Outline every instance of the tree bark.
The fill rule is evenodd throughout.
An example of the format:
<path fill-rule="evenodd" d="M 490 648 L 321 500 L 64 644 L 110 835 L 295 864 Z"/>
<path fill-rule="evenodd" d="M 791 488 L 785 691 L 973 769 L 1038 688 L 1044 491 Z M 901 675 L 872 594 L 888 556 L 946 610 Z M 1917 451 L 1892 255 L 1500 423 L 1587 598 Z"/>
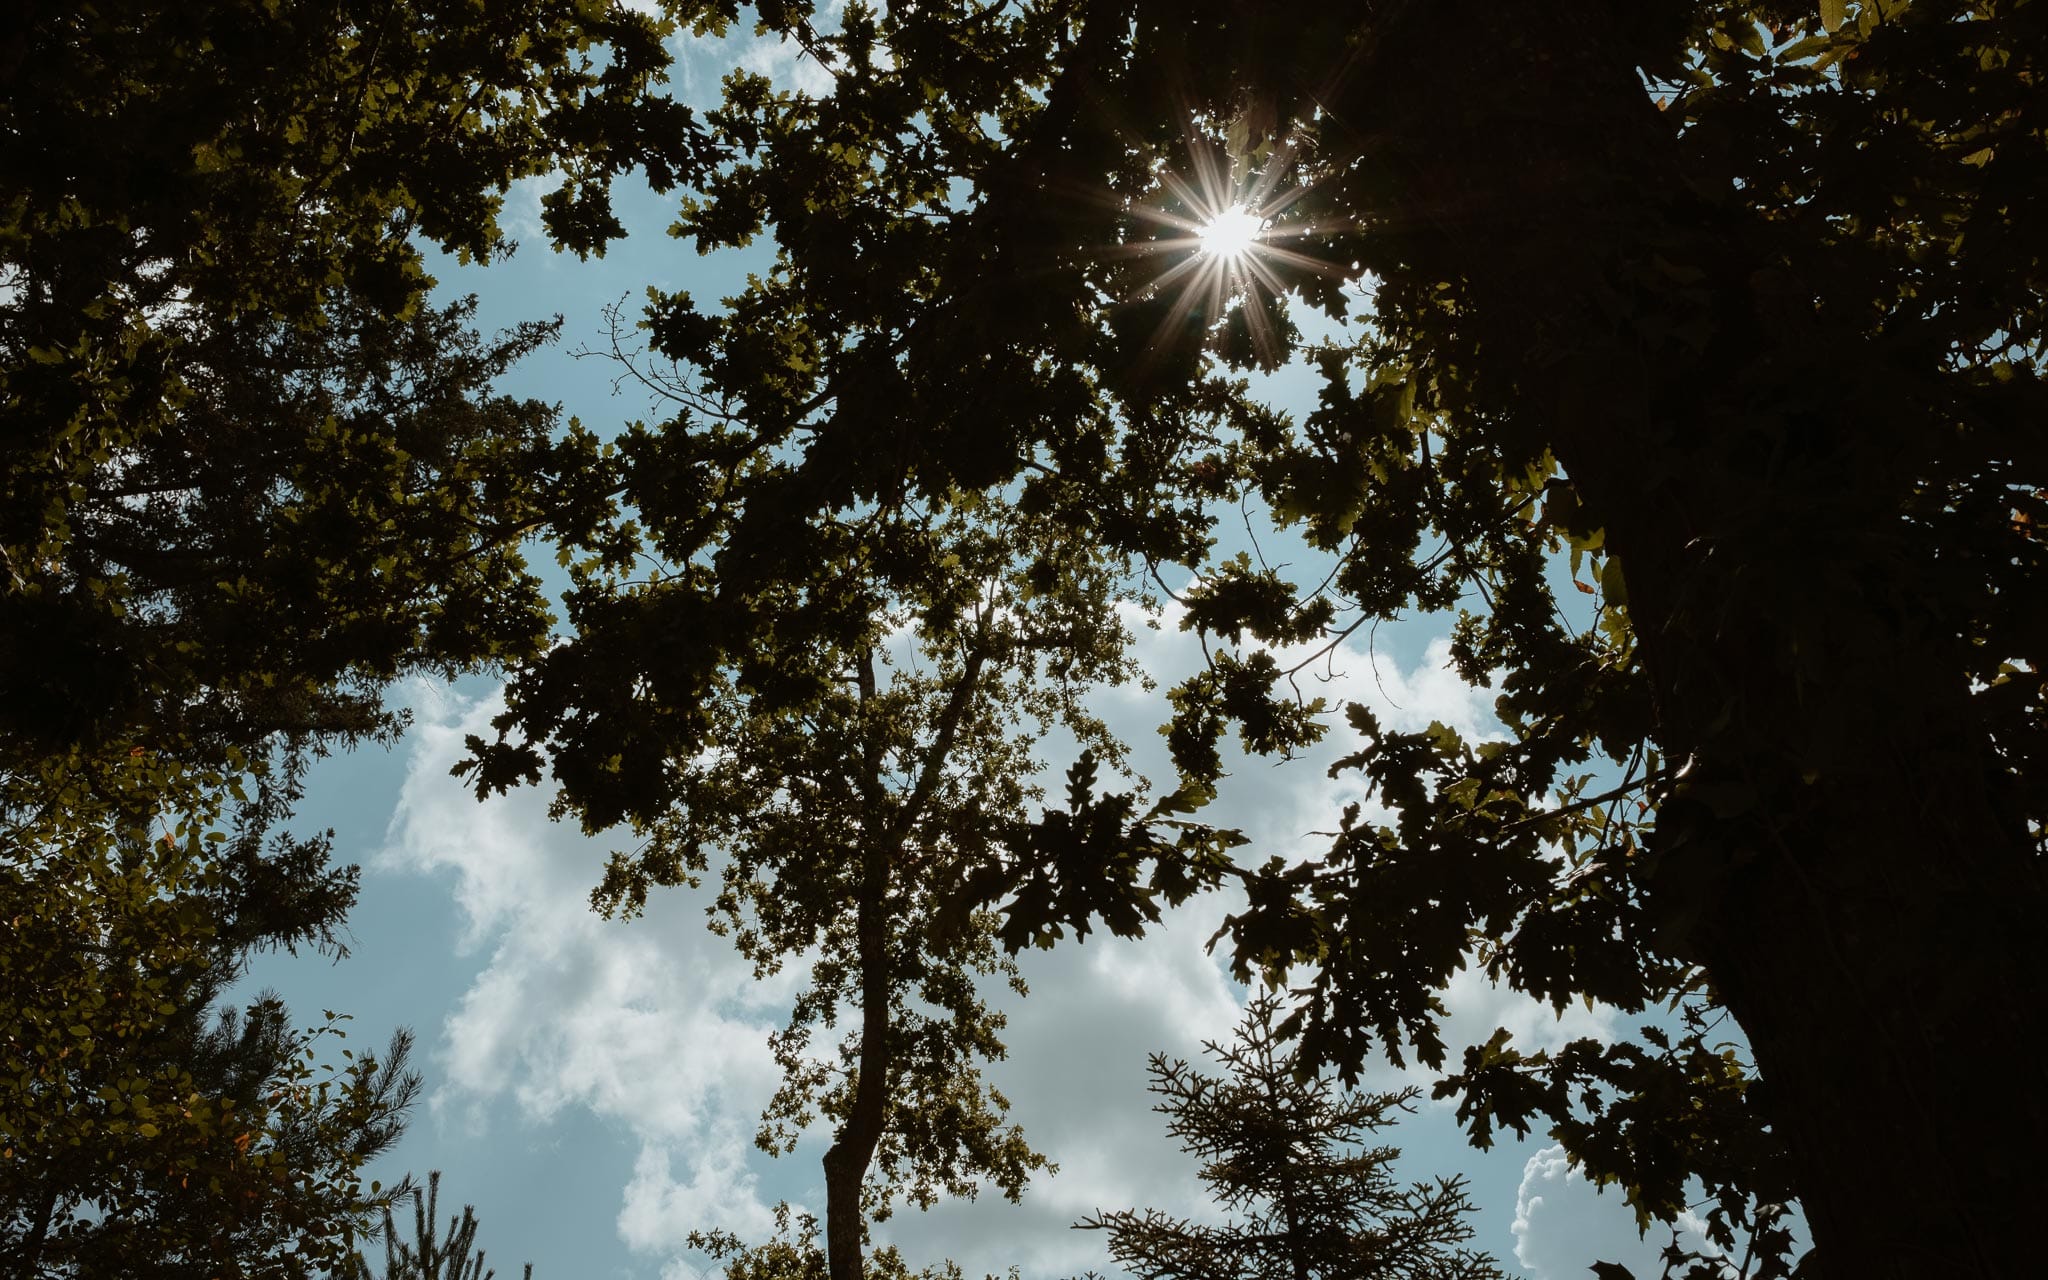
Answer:
<path fill-rule="evenodd" d="M 36 1211 L 18 1252 L 15 1273 L 21 1280 L 34 1280 L 39 1272 L 42 1252 L 54 1214 L 58 1195 L 54 1187 L 43 1192 L 36 1202 Z"/>
<path fill-rule="evenodd" d="M 876 839 L 865 840 L 862 855 L 863 884 L 857 910 L 857 941 L 861 973 L 861 1036 L 853 1106 L 834 1143 L 824 1156 L 827 1208 L 827 1257 L 831 1280 L 860 1280 L 863 1270 L 863 1228 L 862 1190 L 866 1173 L 882 1135 L 887 1112 L 890 977 L 888 964 L 885 910 L 887 858 Z"/>
<path fill-rule="evenodd" d="M 1660 810 L 1648 899 L 1675 950 L 1701 961 L 1752 1043 L 1765 1113 L 1789 1149 L 1822 1276 L 2037 1275 L 2048 1134 L 2038 1008 L 2044 969 L 2034 945 L 2048 898 L 2024 825 L 1996 803 L 2000 765 L 1973 714 L 1954 625 L 1915 586 L 1939 570 L 1929 548 L 1907 545 L 1897 511 L 1914 478 L 1895 458 L 1869 456 L 1869 415 L 1913 414 L 1913 388 L 1891 377 L 1853 332 L 1774 333 L 1760 312 L 1757 279 L 1774 265 L 1756 252 L 1734 202 L 1705 199 L 1681 174 L 1672 130 L 1651 105 L 1605 0 L 1514 7 L 1458 1 L 1409 8 L 1339 107 L 1405 192 L 1399 232 L 1409 265 L 1467 285 L 1464 341 L 1484 349 L 1482 397 L 1538 447 L 1551 446 L 1623 569 L 1643 666 L 1656 692 L 1656 739 L 1691 770 Z M 1658 294 L 1635 283 L 1659 257 L 1702 281 Z M 1655 334 L 1711 332 L 1703 351 Z"/>
<path fill-rule="evenodd" d="M 880 729 L 867 727 L 860 780 L 863 814 L 857 899 L 856 941 L 861 993 L 861 1033 L 853 1107 L 824 1159 L 827 1196 L 827 1256 L 831 1280 L 859 1280 L 863 1272 L 864 1217 L 861 1193 L 867 1171 L 886 1129 L 891 1078 L 891 1002 L 896 976 L 891 956 L 891 890 L 893 873 L 941 782 L 961 725 L 972 706 L 990 653 L 989 615 L 982 614 L 951 692 L 935 721 L 908 794 L 892 804 L 884 782 Z M 872 650 L 863 653 L 856 676 L 863 714 L 870 712 L 877 700 L 876 658 Z"/>
<path fill-rule="evenodd" d="M 883 758 L 878 728 L 862 725 L 865 741 L 859 776 L 864 826 L 859 835 L 859 881 L 856 887 L 856 947 L 860 978 L 861 1029 L 852 1106 L 823 1162 L 826 1184 L 827 1261 L 831 1280 L 859 1280 L 863 1272 L 864 1215 L 861 1196 L 865 1177 L 886 1123 L 889 1058 L 891 973 L 889 963 L 887 904 L 891 860 L 889 806 L 882 774 Z M 878 695 L 875 657 L 871 649 L 862 655 L 858 671 L 859 698 L 863 717 L 874 712 Z"/>

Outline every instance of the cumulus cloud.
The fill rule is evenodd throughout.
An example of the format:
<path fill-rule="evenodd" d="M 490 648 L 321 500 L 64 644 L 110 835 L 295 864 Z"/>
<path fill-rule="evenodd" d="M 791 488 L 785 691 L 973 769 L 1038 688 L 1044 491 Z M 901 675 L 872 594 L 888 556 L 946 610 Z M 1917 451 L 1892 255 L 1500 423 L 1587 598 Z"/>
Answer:
<path fill-rule="evenodd" d="M 1616 1189 L 1603 1192 L 1569 1164 L 1561 1145 L 1551 1145 L 1529 1156 L 1517 1195 L 1513 1228 L 1516 1260 L 1526 1269 L 1530 1280 L 1562 1280 L 1584 1276 L 1593 1260 L 1615 1262 L 1628 1267 L 1639 1280 L 1662 1277 L 1661 1251 L 1673 1241 L 1673 1227 L 1680 1248 L 1720 1258 L 1722 1252 L 1706 1238 L 1706 1221 L 1690 1210 L 1681 1212 L 1675 1225 L 1652 1224 L 1647 1233 L 1638 1233 L 1633 1212 Z M 1792 1232 L 1795 1258 L 1811 1246 L 1810 1233 L 1796 1211 L 1787 1224 Z M 1735 1268 L 1724 1263 L 1724 1272 L 1733 1279 Z"/>
<path fill-rule="evenodd" d="M 954 1258 L 972 1275 L 998 1274 L 1014 1264 L 1027 1276 L 1067 1276 L 1091 1267 L 1111 1271 L 1100 1235 L 1069 1229 L 1077 1219 L 1105 1209 L 1147 1206 L 1198 1219 L 1216 1218 L 1191 1161 L 1170 1141 L 1145 1089 L 1149 1053 L 1202 1061 L 1201 1041 L 1228 1041 L 1246 997 L 1204 945 L 1239 900 L 1223 893 L 1186 903 L 1140 940 L 1094 938 L 1025 957 L 1029 999 L 993 998 L 1009 1016 L 1011 1057 L 990 1072 L 1032 1141 L 1061 1167 L 1055 1176 L 1037 1179 L 1018 1208 L 996 1200 L 942 1204 L 929 1214 L 903 1214 L 880 1232 L 917 1263 Z M 1253 856 L 1303 856 L 1319 850 L 1342 805 L 1363 796 L 1354 778 L 1329 779 L 1327 763 L 1359 747 L 1357 734 L 1340 721 L 1304 758 L 1282 764 L 1238 755 L 1227 758 L 1232 775 L 1203 819 L 1247 832 Z M 1389 726 L 1415 730 L 1439 719 L 1474 739 L 1499 733 L 1488 692 L 1466 685 L 1449 667 L 1448 642 L 1439 636 L 1420 644 L 1421 658 L 1411 667 L 1349 647 L 1338 654 L 1315 691 L 1337 708 L 1350 701 L 1364 702 Z M 1452 1053 L 1506 1025 L 1529 1047 L 1553 1047 L 1577 1036 L 1612 1037 L 1616 1023 L 1610 1011 L 1573 1008 L 1561 1019 L 1548 1007 L 1466 971 L 1445 995 Z M 1133 747 L 1132 767 L 1158 781 L 1170 776 L 1163 743 L 1155 732 L 1164 704 L 1156 692 L 1105 690 L 1094 709 Z M 1199 640 L 1178 628 L 1180 612 L 1170 607 L 1153 630 L 1130 618 L 1142 667 L 1164 687 L 1199 669 Z M 1387 1135 L 1397 1146 L 1428 1148 L 1416 1174 L 1447 1172 L 1475 1159 L 1455 1131 L 1446 1101 Z M 1434 1080 L 1419 1068 L 1397 1073 L 1381 1064 L 1366 1075 L 1365 1088 L 1390 1089 Z"/>
<path fill-rule="evenodd" d="M 836 82 L 835 76 L 803 47 L 789 39 L 755 38 L 743 46 L 738 55 L 737 65 L 741 68 L 767 77 L 781 87 L 813 97 L 824 97 L 832 92 Z"/>
<path fill-rule="evenodd" d="M 545 245 L 542 196 L 562 185 L 565 175 L 557 170 L 546 174 L 529 176 L 513 181 L 506 190 L 499 216 L 500 226 L 508 237 L 524 245 Z M 551 254 L 537 259 L 545 264 L 555 260 Z"/>
<path fill-rule="evenodd" d="M 1213 901 L 1188 904 L 1140 941 L 1091 936 L 1088 940 L 1019 958 L 1032 994 L 995 1000 L 1011 1020 L 1006 1034 L 1011 1056 L 988 1071 L 1031 1142 L 1060 1166 L 1057 1174 L 1036 1179 L 1018 1207 L 991 1195 L 971 1203 L 946 1202 L 929 1213 L 905 1212 L 880 1233 L 920 1263 L 951 1257 L 974 1276 L 1019 1266 L 1027 1276 L 1067 1275 L 1107 1264 L 1099 1236 L 1069 1230 L 1073 1221 L 1097 1211 L 1151 1203 L 1191 1213 L 1203 1209 L 1192 1166 L 1167 1137 L 1146 1090 L 1146 1058 L 1155 1051 L 1195 1060 L 1203 1040 L 1226 1041 L 1241 1012 L 1240 994 L 1202 947 L 1225 908 Z"/>
<path fill-rule="evenodd" d="M 724 940 L 708 935 L 689 903 L 663 900 L 632 924 L 601 920 L 587 906 L 606 844 L 548 820 L 546 790 L 520 790 L 480 805 L 448 772 L 465 734 L 483 731 L 502 703 L 456 699 L 443 691 L 418 700 L 412 759 L 380 868 L 452 874 L 452 893 L 463 922 L 458 948 L 490 951 L 490 958 L 444 1023 L 436 1053 L 443 1083 L 431 1100 L 435 1111 L 475 1128 L 487 1123 L 488 1103 L 509 1100 L 529 1122 L 544 1123 L 571 1113 L 627 1129 L 641 1148 L 617 1223 L 622 1237 L 637 1250 L 673 1251 L 692 1227 L 723 1227 L 760 1235 L 772 1222 L 756 1174 L 746 1163 L 753 1122 L 775 1086 L 776 1070 L 765 1043 L 791 998 L 788 978 L 760 984 Z"/>
<path fill-rule="evenodd" d="M 1662 1276 L 1661 1250 L 1671 1241 L 1671 1229 L 1654 1223 L 1646 1235 L 1638 1231 L 1634 1215 L 1618 1191 L 1601 1189 L 1570 1166 L 1561 1146 L 1552 1145 L 1529 1156 L 1518 1193 L 1514 1223 L 1515 1259 L 1526 1269 L 1531 1280 L 1560 1280 L 1583 1277 L 1594 1260 L 1624 1264 L 1641 1280 Z M 1688 1212 L 1679 1223 L 1681 1245 L 1690 1250 L 1710 1249 L 1699 1230 L 1701 1223 Z"/>
<path fill-rule="evenodd" d="M 798 44 L 775 34 L 755 34 L 750 18 L 744 18 L 723 36 L 697 36 L 685 27 L 670 38 L 669 46 L 673 56 L 672 90 L 680 101 L 702 110 L 717 106 L 721 97 L 720 81 L 735 68 L 767 76 L 779 88 L 821 98 L 833 91 L 836 77 Z M 838 30 L 844 0 L 823 0 L 809 17 L 814 30 L 827 33 Z"/>
<path fill-rule="evenodd" d="M 686 1249 L 686 1235 L 693 1230 L 724 1229 L 746 1240 L 763 1240 L 774 1230 L 774 1218 L 759 1194 L 759 1173 L 747 1163 L 748 1143 L 735 1122 L 713 1124 L 709 1142 L 701 1140 L 686 1148 L 663 1144 L 643 1145 L 617 1221 L 621 1238 L 636 1251 L 668 1256 L 672 1260 Z M 687 1177 L 678 1177 L 672 1167 L 679 1162 L 687 1166 Z"/>

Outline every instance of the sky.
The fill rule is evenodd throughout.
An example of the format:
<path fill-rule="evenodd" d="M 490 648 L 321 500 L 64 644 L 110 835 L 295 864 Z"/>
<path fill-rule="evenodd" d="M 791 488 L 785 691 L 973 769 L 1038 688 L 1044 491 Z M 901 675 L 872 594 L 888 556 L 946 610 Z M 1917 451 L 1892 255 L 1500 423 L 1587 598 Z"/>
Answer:
<path fill-rule="evenodd" d="M 703 927 L 708 894 L 659 890 L 643 919 L 607 922 L 587 906 L 611 842 L 547 820 L 548 789 L 526 788 L 481 804 L 449 772 L 466 733 L 481 731 L 502 698 L 496 680 L 478 675 L 452 683 L 413 681 L 395 692 L 414 716 L 402 743 L 328 758 L 314 772 L 297 826 L 335 829 L 337 859 L 363 867 L 349 958 L 264 956 L 243 987 L 277 989 L 305 1024 L 327 1008 L 346 1015 L 351 1048 L 381 1047 L 393 1027 L 413 1027 L 427 1091 L 404 1139 L 373 1171 L 384 1180 L 442 1170 L 443 1215 L 473 1203 L 490 1264 L 508 1278 L 530 1260 L 537 1280 L 688 1280 L 716 1269 L 684 1245 L 691 1230 L 719 1228 L 764 1241 L 779 1200 L 821 1214 L 823 1132 L 777 1160 L 753 1150 L 750 1138 L 777 1079 L 766 1036 L 782 1024 L 801 973 L 758 983 L 728 942 Z M 989 1000 L 1008 1015 L 1009 1058 L 989 1070 L 1029 1139 L 1058 1165 L 1013 1206 L 997 1195 L 900 1212 L 877 1230 L 916 1266 L 951 1258 L 974 1277 L 1018 1267 L 1025 1280 L 1114 1271 L 1099 1235 L 1070 1227 L 1095 1211 L 1148 1207 L 1213 1219 L 1190 1160 L 1172 1145 L 1144 1087 L 1149 1053 L 1200 1060 L 1203 1040 L 1227 1040 L 1247 997 L 1203 946 L 1233 902 L 1222 894 L 1187 903 L 1141 941 L 1102 938 L 1021 957 L 1028 999 L 991 984 Z M 573 352 L 605 345 L 601 307 L 624 298 L 631 313 L 647 286 L 689 290 L 703 303 L 735 292 L 768 261 L 763 248 L 705 258 L 663 233 L 675 203 L 629 184 L 617 193 L 630 238 L 588 263 L 547 252 L 537 221 L 540 182 L 510 192 L 504 222 L 525 249 L 486 269 L 437 263 L 443 299 L 476 292 L 485 329 L 562 314 L 564 339 L 509 373 L 500 389 L 553 402 L 602 434 L 653 409 L 614 388 L 615 367 Z M 1382 1137 L 1402 1150 L 1404 1179 L 1464 1173 L 1479 1209 L 1473 1245 L 1534 1280 L 1582 1276 L 1597 1257 L 1655 1276 L 1661 1231 L 1642 1241 L 1618 1194 L 1598 1195 L 1541 1135 L 1480 1154 L 1467 1145 L 1447 1105 L 1426 1102 L 1428 1078 L 1379 1067 L 1366 1088 L 1425 1087 L 1417 1113 Z M 1380 626 L 1371 647 L 1342 651 L 1324 697 L 1364 703 L 1397 729 L 1442 721 L 1474 737 L 1496 732 L 1489 693 L 1464 686 L 1447 667 L 1447 620 L 1416 619 Z M 1341 723 L 1320 746 L 1289 764 L 1239 759 L 1205 820 L 1245 830 L 1259 855 L 1314 853 L 1357 784 L 1326 777 L 1327 763 L 1356 745 Z M 1504 1024 L 1526 1048 L 1624 1031 L 1615 1014 L 1575 1008 L 1563 1016 L 1464 974 L 1449 993 L 1451 1054 Z M 738 64 L 818 92 L 828 80 L 790 48 L 741 34 L 724 42 L 678 39 L 677 96 L 708 106 L 723 72 Z M 1158 694 L 1106 692 L 1094 709 L 1130 744 L 1138 771 L 1166 778 Z M 1162 686 L 1192 669 L 1199 652 L 1168 613 L 1157 630 L 1135 625 L 1140 659 Z M 1309 383 L 1298 371 L 1275 379 L 1275 398 L 1305 408 Z"/>

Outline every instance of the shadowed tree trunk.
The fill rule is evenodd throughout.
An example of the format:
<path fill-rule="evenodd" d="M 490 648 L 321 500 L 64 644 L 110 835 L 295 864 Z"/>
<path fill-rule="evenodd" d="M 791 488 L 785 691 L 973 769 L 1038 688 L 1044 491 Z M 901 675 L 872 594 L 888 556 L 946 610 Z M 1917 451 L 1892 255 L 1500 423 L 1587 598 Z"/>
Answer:
<path fill-rule="evenodd" d="M 876 835 L 863 840 L 863 880 L 857 910 L 857 941 L 861 975 L 861 1033 L 854 1101 L 851 1112 L 824 1158 L 827 1204 L 827 1254 L 831 1280 L 859 1280 L 863 1270 L 863 1182 L 885 1126 L 889 1082 L 890 996 L 886 909 L 889 855 Z"/>
<path fill-rule="evenodd" d="M 893 882 L 909 841 L 930 806 L 964 718 L 977 695 L 988 652 L 985 630 L 976 640 L 937 719 L 908 792 L 896 798 L 886 788 L 880 734 L 868 727 L 861 764 L 860 878 L 856 893 L 856 952 L 860 976 L 861 1028 L 852 1105 L 825 1157 L 827 1259 L 831 1280 L 861 1280 L 865 1221 L 862 1193 L 865 1179 L 889 1123 L 890 1090 L 896 1085 L 892 1051 L 894 990 L 899 980 L 891 953 Z M 870 650 L 862 656 L 857 673 L 860 705 L 863 716 L 882 715 L 877 697 L 876 655 Z"/>
<path fill-rule="evenodd" d="M 1689 772 L 1660 809 L 1648 898 L 1671 947 L 1703 964 L 1755 1049 L 1765 1113 L 1789 1147 L 1825 1276 L 2032 1275 L 2048 1136 L 2038 1038 L 2039 948 L 2027 944 L 2048 905 L 2026 827 L 1993 794 L 2002 769 L 1972 708 L 1957 628 L 1917 588 L 1948 569 L 1908 537 L 1899 512 L 1916 482 L 1911 454 L 1873 450 L 1868 442 L 1934 431 L 1938 390 L 1913 383 L 1914 359 L 1891 359 L 1811 303 L 1781 322 L 1773 299 L 1785 286 L 1742 212 L 1689 181 L 1605 2 L 1560 0 L 1535 11 L 1469 2 L 1411 6 L 1337 109 L 1373 160 L 1402 183 L 1401 235 L 1412 262 L 1468 284 L 1465 343 L 1488 354 L 1476 368 L 1483 398 L 1539 452 L 1548 444 L 1625 572 L 1629 609 L 1656 697 L 1655 737 Z"/>

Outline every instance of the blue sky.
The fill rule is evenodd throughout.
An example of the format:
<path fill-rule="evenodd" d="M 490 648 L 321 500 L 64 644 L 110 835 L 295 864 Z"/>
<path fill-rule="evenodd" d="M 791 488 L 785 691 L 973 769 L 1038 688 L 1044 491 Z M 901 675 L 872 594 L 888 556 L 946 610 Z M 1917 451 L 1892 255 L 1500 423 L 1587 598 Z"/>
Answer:
<path fill-rule="evenodd" d="M 602 921 L 585 904 L 611 844 L 546 820 L 547 792 L 531 789 L 480 805 L 448 773 L 464 735 L 489 718 L 499 685 L 483 677 L 399 689 L 416 722 L 399 747 L 330 758 L 315 771 L 299 825 L 335 828 L 338 858 L 364 867 L 350 959 L 265 957 L 246 985 L 276 987 L 305 1023 L 326 1008 L 349 1014 L 352 1047 L 380 1046 L 394 1025 L 415 1028 L 428 1098 L 379 1176 L 444 1170 L 444 1210 L 475 1203 L 491 1263 L 506 1277 L 530 1260 L 541 1280 L 708 1275 L 709 1263 L 682 1248 L 689 1230 L 717 1226 L 762 1239 L 778 1199 L 821 1211 L 823 1133 L 778 1161 L 753 1151 L 749 1138 L 776 1079 L 765 1036 L 781 1023 L 797 975 L 758 984 L 727 943 L 703 928 L 704 897 L 671 890 L 633 924 Z M 1188 904 L 1143 942 L 1099 940 L 1023 957 L 1030 998 L 990 993 L 1009 1013 L 1011 1058 L 990 1072 L 1034 1143 L 1062 1167 L 1013 1206 L 997 1197 L 899 1214 L 879 1231 L 919 1265 L 952 1256 L 973 1276 L 1017 1265 L 1028 1278 L 1108 1268 L 1099 1237 L 1066 1228 L 1094 1210 L 1144 1206 L 1207 1215 L 1191 1163 L 1172 1147 L 1143 1087 L 1148 1052 L 1197 1058 L 1200 1040 L 1227 1038 L 1244 997 L 1201 946 L 1232 902 L 1221 896 Z M 618 194 L 631 238 L 589 263 L 547 253 L 537 227 L 539 183 L 509 194 L 506 225 L 527 247 L 509 262 L 479 269 L 438 264 L 443 297 L 477 292 L 486 329 L 561 313 L 564 339 L 508 374 L 501 389 L 558 403 L 600 433 L 652 412 L 644 400 L 613 393 L 614 367 L 569 352 L 605 343 L 600 308 L 624 296 L 633 311 L 646 286 L 687 289 L 705 303 L 735 291 L 768 261 L 761 249 L 706 258 L 663 234 L 674 202 L 628 186 Z M 1543 1140 L 1473 1152 L 1443 1107 L 1427 1104 L 1389 1135 L 1412 1178 L 1463 1171 L 1472 1179 L 1480 1247 L 1537 1278 L 1582 1275 L 1595 1257 L 1628 1262 L 1652 1276 L 1658 1236 L 1641 1243 L 1618 1195 L 1596 1196 Z M 1463 686 L 1446 668 L 1442 619 L 1381 626 L 1372 652 L 1345 651 L 1326 697 L 1362 701 L 1402 728 L 1442 720 L 1475 735 L 1490 729 L 1489 695 Z M 1341 730 L 1305 758 L 1284 766 L 1241 760 L 1210 817 L 1248 831 L 1260 853 L 1309 851 L 1356 789 L 1325 777 L 1326 762 L 1353 746 Z M 1452 1036 L 1482 1040 L 1499 1023 L 1534 1045 L 1620 1029 L 1606 1012 L 1552 1012 L 1471 979 L 1451 990 Z M 704 105 L 723 71 L 739 63 L 815 89 L 820 78 L 787 48 L 741 36 L 724 42 L 680 41 L 679 95 Z M 1099 712 L 1136 747 L 1137 768 L 1164 777 L 1157 695 L 1106 693 Z M 1159 631 L 1138 629 L 1143 660 L 1163 685 L 1197 657 L 1169 614 Z M 1301 407 L 1306 378 L 1282 376 L 1273 392 Z M 1367 1084 L 1390 1088 L 1408 1081 L 1384 1070 Z"/>

